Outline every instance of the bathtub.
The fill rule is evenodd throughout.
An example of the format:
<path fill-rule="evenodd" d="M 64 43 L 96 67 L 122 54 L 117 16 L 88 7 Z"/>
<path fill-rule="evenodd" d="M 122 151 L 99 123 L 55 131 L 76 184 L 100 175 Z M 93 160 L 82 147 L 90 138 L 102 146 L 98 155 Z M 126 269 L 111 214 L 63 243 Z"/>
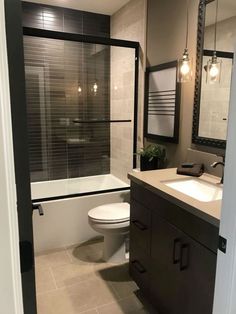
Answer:
<path fill-rule="evenodd" d="M 33 219 L 34 241 L 35 252 L 38 253 L 63 248 L 84 242 L 98 235 L 88 224 L 88 211 L 94 207 L 104 204 L 118 202 L 129 201 L 129 185 L 111 174 L 103 175 L 69 179 L 31 183 L 31 194 L 33 203 L 39 203 L 43 206 L 44 215 L 41 217 L 36 209 L 33 213 Z"/>

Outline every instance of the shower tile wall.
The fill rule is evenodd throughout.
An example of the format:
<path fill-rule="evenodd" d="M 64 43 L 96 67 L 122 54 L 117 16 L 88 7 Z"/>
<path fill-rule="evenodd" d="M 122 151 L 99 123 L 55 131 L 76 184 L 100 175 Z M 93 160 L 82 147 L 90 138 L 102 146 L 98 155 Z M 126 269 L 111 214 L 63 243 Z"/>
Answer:
<path fill-rule="evenodd" d="M 110 125 L 102 123 L 87 124 L 82 122 L 89 120 L 110 118 L 110 88 L 109 84 L 110 70 L 110 48 L 104 46 L 25 36 L 24 40 L 26 73 L 26 90 L 28 109 L 31 180 L 36 181 L 51 180 L 103 174 L 110 173 Z M 109 37 L 110 31 L 110 20 L 108 16 L 29 3 L 23 3 L 23 26 L 45 29 Z M 92 93 L 91 89 L 95 81 L 99 82 L 99 88 L 96 96 Z M 74 123 L 73 119 L 79 119 L 79 123 Z"/>
<path fill-rule="evenodd" d="M 140 43 L 139 81 L 138 98 L 138 137 L 137 141 L 138 149 L 143 146 L 143 119 L 144 97 L 144 81 L 146 65 L 144 56 L 146 55 L 146 0 L 131 0 L 117 12 L 111 16 L 111 38 L 121 38 L 127 40 L 134 40 Z M 134 66 L 134 53 L 130 51 L 120 50 L 116 48 L 112 48 L 111 53 L 111 114 L 113 117 L 124 119 L 124 118 L 133 120 L 134 86 L 133 88 Z M 132 168 L 133 125 L 128 123 L 120 125 L 111 125 L 111 173 L 128 183 L 127 174 Z"/>
<path fill-rule="evenodd" d="M 99 14 L 81 11 L 46 5 L 38 4 L 27 2 L 22 2 L 23 26 L 42 29 L 67 32 L 106 37 L 110 37 L 110 16 L 106 15 Z"/>
<path fill-rule="evenodd" d="M 123 181 L 129 183 L 127 176 L 127 173 L 131 171 L 133 167 L 133 129 L 134 107 L 134 78 L 135 74 L 134 70 L 135 66 L 135 54 L 134 49 L 112 47 L 111 50 L 111 120 L 130 120 L 133 122 L 121 123 L 115 123 L 111 125 L 111 173 Z"/>

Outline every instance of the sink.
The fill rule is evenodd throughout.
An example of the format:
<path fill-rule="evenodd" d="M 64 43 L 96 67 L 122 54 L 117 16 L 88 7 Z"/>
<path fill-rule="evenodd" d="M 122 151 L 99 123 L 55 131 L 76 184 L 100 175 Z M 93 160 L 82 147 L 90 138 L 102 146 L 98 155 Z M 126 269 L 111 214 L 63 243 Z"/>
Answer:
<path fill-rule="evenodd" d="M 166 181 L 162 181 L 165 185 L 186 195 L 203 202 L 208 202 L 212 201 L 221 200 L 222 198 L 222 186 L 220 185 L 215 184 L 207 182 L 203 180 L 195 178 L 191 178 L 191 179 L 174 180 Z"/>

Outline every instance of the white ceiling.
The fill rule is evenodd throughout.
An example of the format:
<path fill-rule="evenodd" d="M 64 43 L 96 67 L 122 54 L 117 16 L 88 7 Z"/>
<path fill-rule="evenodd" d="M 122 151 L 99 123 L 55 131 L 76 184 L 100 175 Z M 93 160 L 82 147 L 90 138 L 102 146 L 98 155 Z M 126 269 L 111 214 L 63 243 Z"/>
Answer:
<path fill-rule="evenodd" d="M 219 0 L 218 19 L 218 21 L 222 21 L 226 19 L 230 18 L 234 16 L 236 17 L 236 0 Z M 206 27 L 215 23 L 216 6 L 216 1 L 214 1 L 207 5 L 206 18 Z"/>
<path fill-rule="evenodd" d="M 97 13 L 111 15 L 115 13 L 117 11 L 123 6 L 130 1 L 128 0 L 23 0 L 29 2 L 40 3 L 54 6 L 58 6 L 68 8 Z"/>

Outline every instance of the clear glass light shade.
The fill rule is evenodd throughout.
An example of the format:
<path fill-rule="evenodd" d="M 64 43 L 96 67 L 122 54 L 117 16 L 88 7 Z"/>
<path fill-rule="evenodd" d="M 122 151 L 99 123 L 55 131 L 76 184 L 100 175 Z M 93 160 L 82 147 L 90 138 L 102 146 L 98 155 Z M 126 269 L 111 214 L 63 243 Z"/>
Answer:
<path fill-rule="evenodd" d="M 206 82 L 210 84 L 220 83 L 221 77 L 221 71 L 222 61 L 218 59 L 216 55 L 212 55 L 214 56 L 208 61 L 207 66 L 207 71 Z"/>
<path fill-rule="evenodd" d="M 95 94 L 97 94 L 98 86 L 96 81 L 93 86 L 94 95 Z"/>
<path fill-rule="evenodd" d="M 188 82 L 192 80 L 192 61 L 189 57 L 187 49 L 185 49 L 183 56 L 183 58 L 178 61 L 178 82 L 183 83 Z"/>
<path fill-rule="evenodd" d="M 98 86 L 97 81 L 95 81 L 91 89 L 91 91 L 94 95 L 95 97 L 97 94 L 98 90 Z"/>

